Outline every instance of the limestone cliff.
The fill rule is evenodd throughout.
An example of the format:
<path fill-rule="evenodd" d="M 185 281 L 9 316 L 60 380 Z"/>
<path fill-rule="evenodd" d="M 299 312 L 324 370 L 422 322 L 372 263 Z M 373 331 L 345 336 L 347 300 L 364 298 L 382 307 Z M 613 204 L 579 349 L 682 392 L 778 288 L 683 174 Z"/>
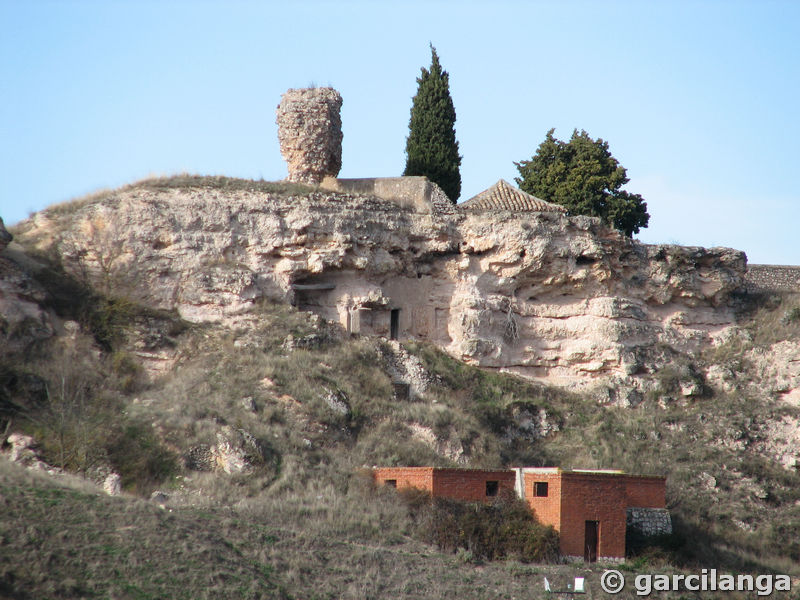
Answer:
<path fill-rule="evenodd" d="M 668 351 L 693 352 L 719 338 L 733 323 L 732 294 L 741 287 L 746 265 L 746 256 L 737 250 L 644 245 L 628 239 L 592 218 L 550 213 L 459 213 L 444 215 L 415 213 L 375 197 L 327 192 L 292 195 L 246 190 L 227 191 L 204 187 L 167 189 L 133 186 L 67 209 L 40 212 L 17 228 L 18 238 L 41 249 L 56 248 L 68 269 L 87 277 L 101 290 L 129 293 L 167 309 L 176 308 L 188 321 L 234 320 L 262 298 L 278 298 L 337 322 L 352 332 L 428 340 L 465 361 L 568 387 L 622 384 L 627 391 L 623 402 L 635 402 L 647 374 L 668 360 Z"/>
<path fill-rule="evenodd" d="M 46 293 L 21 265 L 26 263 L 24 255 L 17 250 L 8 247 L 13 238 L 5 228 L 2 218 L 0 218 L 0 280 L 0 335 L 5 342 L 4 344 L 9 350 L 17 351 L 32 341 L 49 337 L 53 334 L 51 319 L 42 306 Z"/>

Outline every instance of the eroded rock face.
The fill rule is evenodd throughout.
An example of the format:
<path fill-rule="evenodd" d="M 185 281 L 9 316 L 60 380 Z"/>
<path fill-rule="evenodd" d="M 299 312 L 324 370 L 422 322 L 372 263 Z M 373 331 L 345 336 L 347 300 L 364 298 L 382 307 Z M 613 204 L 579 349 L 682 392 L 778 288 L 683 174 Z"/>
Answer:
<path fill-rule="evenodd" d="M 0 255 L 0 354 L 18 352 L 23 350 L 40 340 L 48 338 L 54 334 L 54 328 L 51 315 L 43 307 L 48 295 L 40 284 L 33 278 L 28 270 L 18 261 L 20 253 L 7 248 Z"/>
<path fill-rule="evenodd" d="M 325 176 L 337 176 L 341 167 L 342 131 L 340 113 L 342 99 L 338 92 L 332 88 L 308 88 L 306 89 L 290 89 L 283 95 L 277 110 L 278 137 L 282 156 L 287 161 L 289 170 L 288 181 L 312 184 L 319 184 Z"/>
<path fill-rule="evenodd" d="M 122 493 L 121 482 L 121 478 L 119 474 L 111 472 L 104 480 L 103 483 L 103 489 L 105 493 L 111 496 L 117 496 Z"/>
<path fill-rule="evenodd" d="M 3 220 L 0 216 L 0 251 L 4 250 L 8 245 L 12 241 L 13 237 L 6 229 Z"/>
<path fill-rule="evenodd" d="M 629 387 L 608 400 L 635 404 L 642 398 L 637 383 L 664 363 L 663 348 L 693 353 L 728 333 L 734 321 L 730 295 L 741 286 L 746 264 L 744 253 L 724 248 L 704 249 L 665 245 L 650 246 L 631 241 L 592 218 L 549 213 L 416 214 L 379 198 L 333 193 L 288 197 L 248 191 L 223 192 L 205 189 L 152 190 L 128 188 L 103 201 L 76 209 L 69 224 L 48 222 L 68 217 L 40 215 L 20 226 L 18 236 L 44 247 L 57 243 L 67 267 L 94 277 L 100 284 L 119 273 L 137 295 L 163 309 L 177 309 L 185 320 L 236 322 L 262 297 L 278 298 L 340 324 L 350 332 L 431 341 L 459 359 L 569 388 L 605 385 L 610 390 Z"/>
<path fill-rule="evenodd" d="M 36 442 L 33 437 L 16 432 L 9 435 L 6 441 L 9 447 L 7 459 L 11 462 L 33 470 L 43 471 L 52 474 L 62 473 L 61 470 L 48 464 L 41 460 Z"/>

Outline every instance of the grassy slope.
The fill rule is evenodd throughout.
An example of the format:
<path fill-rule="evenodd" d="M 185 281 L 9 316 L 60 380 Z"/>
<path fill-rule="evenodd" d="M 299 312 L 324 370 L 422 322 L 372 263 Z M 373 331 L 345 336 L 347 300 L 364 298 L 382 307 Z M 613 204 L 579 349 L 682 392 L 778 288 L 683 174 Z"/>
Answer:
<path fill-rule="evenodd" d="M 410 438 L 403 423 L 427 423 L 443 436 L 470 441 L 472 465 L 531 463 L 622 467 L 669 472 L 669 499 L 682 535 L 692 543 L 647 554 L 631 564 L 646 571 L 671 563 L 757 571 L 794 569 L 780 557 L 794 540 L 797 517 L 795 477 L 759 462 L 758 457 L 714 448 L 715 435 L 725 435 L 727 424 L 767 408 L 725 396 L 659 410 L 652 400 L 636 409 L 605 409 L 592 401 L 462 365 L 430 347 L 409 345 L 442 380 L 425 402 L 393 402 L 387 377 L 376 358 L 377 340 L 329 338 L 319 349 L 286 351 L 280 345 L 289 332 L 298 337 L 319 330 L 314 320 L 283 305 L 265 305 L 255 328 L 234 332 L 215 327 L 194 328 L 182 333 L 180 365 L 161 380 L 140 387 L 124 398 L 130 418 L 151 422 L 159 437 L 178 455 L 195 443 L 210 442 L 222 422 L 243 428 L 269 443 L 279 461 L 249 475 L 227 476 L 187 472 L 163 484 L 176 501 L 172 514 L 134 499 L 121 500 L 77 492 L 51 494 L 46 483 L 32 479 L 21 486 L 5 473 L 4 550 L 8 555 L 6 578 L 37 597 L 67 597 L 70 588 L 80 597 L 120 590 L 120 597 L 175 597 L 168 583 L 174 576 L 196 598 L 210 588 L 220 597 L 271 597 L 283 590 L 295 597 L 420 597 L 422 590 L 435 588 L 439 598 L 482 597 L 497 589 L 500 597 L 516 597 L 552 567 L 523 566 L 513 561 L 475 566 L 414 542 L 414 524 L 403 505 L 390 496 L 370 494 L 356 472 L 364 464 L 450 464 L 425 445 Z M 697 473 L 718 471 L 720 462 L 749 471 L 782 491 L 769 501 L 717 494 L 697 488 Z M 502 441 L 520 406 L 545 408 L 560 432 L 538 442 Z M 323 388 L 344 390 L 353 409 L 349 418 L 330 411 L 319 395 Z M 757 521 L 763 527 L 750 534 L 728 526 L 733 515 Z M 119 539 L 117 527 L 141 527 L 141 535 Z M 210 580 L 191 573 L 216 555 L 209 565 Z M 248 395 L 256 399 L 257 413 L 244 409 L 240 400 Z M 164 558 L 142 568 L 154 547 Z M 118 574 L 119 556 L 132 557 Z M 88 535 L 104 541 L 83 544 Z M 266 376 L 274 385 L 259 384 Z"/>
<path fill-rule="evenodd" d="M 92 371 L 92 402 L 79 404 L 75 422 L 92 424 L 92 430 L 111 431 L 121 415 L 136 427 L 116 431 L 137 454 L 125 464 L 134 467 L 170 453 L 176 460 L 193 445 L 213 442 L 222 424 L 247 430 L 269 447 L 272 458 L 250 475 L 228 476 L 183 472 L 160 483 L 173 495 L 174 511 L 169 514 L 136 499 L 110 499 L 86 490 L 54 491 L 53 484 L 3 467 L 2 568 L 4 591 L 26 590 L 30 597 L 177 597 L 185 589 L 189 597 L 269 597 L 287 593 L 295 597 L 488 597 L 526 597 L 539 568 L 510 562 L 476 566 L 437 553 L 413 540 L 414 525 L 405 508 L 391 497 L 369 493 L 355 473 L 361 466 L 375 464 L 452 464 L 411 434 L 406 425 L 414 423 L 432 428 L 440 439 L 464 447 L 469 465 L 542 464 L 570 467 L 616 467 L 635 472 L 667 473 L 669 503 L 680 534 L 669 548 L 650 552 L 634 561 L 635 567 L 650 571 L 666 562 L 691 567 L 795 571 L 800 533 L 800 477 L 764 460 L 756 451 L 726 444 L 750 426 L 794 411 L 750 392 L 718 393 L 694 400 L 660 402 L 673 394 L 675 370 L 701 370 L 704 362 L 736 361 L 746 348 L 726 348 L 706 357 L 676 357 L 677 368 L 657 374 L 664 390 L 635 409 L 602 408 L 594 401 L 466 366 L 425 345 L 406 345 L 440 381 L 420 402 L 394 402 L 379 340 L 344 338 L 312 318 L 287 306 L 267 304 L 257 308 L 252 326 L 235 331 L 213 326 L 182 328 L 166 317 L 85 295 L 78 314 L 59 304 L 54 309 L 84 325 L 78 344 L 98 339 L 106 349 L 90 365 L 61 372 L 80 382 Z M 168 375 L 148 383 L 129 362 L 128 346 L 143 316 L 158 321 L 177 348 L 178 364 Z M 792 314 L 793 305 L 784 303 L 749 315 L 755 345 L 767 345 L 782 336 L 765 338 L 762 330 L 781 331 L 783 337 L 798 338 L 797 322 L 782 323 L 779 315 Z M 52 348 L 40 348 L 29 356 L 2 359 L 7 372 L 32 372 L 52 379 Z M 558 431 L 535 441 L 518 428 L 517 415 L 542 410 Z M 166 471 L 127 477 L 128 489 L 145 495 Z M 324 340 L 315 348 L 286 351 L 282 342 L 290 334 L 297 338 L 316 333 Z M 352 408 L 346 416 L 331 410 L 323 399 L 328 390 L 343 392 Z M 764 499 L 741 491 L 735 477 L 746 477 L 768 492 Z M 712 473 L 721 484 L 713 491 L 698 484 L 701 473 Z M 25 406 L 38 418 L 25 425 L 44 435 L 35 402 Z M 52 276 L 46 286 L 57 292 L 65 281 Z M 120 536 L 118 527 L 132 527 L 141 533 Z M 256 413 L 243 406 L 242 398 L 254 398 Z M 734 518 L 749 524 L 753 532 L 732 525 Z"/>
<path fill-rule="evenodd" d="M 354 534 L 347 524 L 348 516 L 340 513 L 331 519 L 313 511 L 306 514 L 304 522 L 288 521 L 272 507 L 252 502 L 235 510 L 220 508 L 162 509 L 142 500 L 108 497 L 87 486 L 28 472 L 16 466 L 0 463 L 0 478 L 2 515 L 0 522 L 0 597 L 13 599 L 84 598 L 152 599 L 253 598 L 439 598 L 534 597 L 527 591 L 533 582 L 540 586 L 539 573 L 572 573 L 576 568 L 552 567 L 547 570 L 514 562 L 500 562 L 477 567 L 436 551 L 406 537 L 378 541 Z M 377 517 L 376 506 L 393 513 L 397 507 L 393 499 L 373 498 L 366 517 Z"/>
<path fill-rule="evenodd" d="M 299 520 L 295 506 L 280 508 L 274 503 L 251 500 L 234 509 L 218 507 L 163 509 L 133 497 L 110 498 L 84 483 L 56 479 L 0 462 L 1 518 L 0 523 L 0 597 L 12 600 L 38 600 L 80 598 L 150 599 L 259 598 L 299 598 L 311 600 L 400 598 L 419 599 L 545 598 L 543 576 L 562 585 L 576 576 L 587 577 L 591 589 L 596 590 L 603 565 L 527 565 L 511 560 L 474 564 L 457 555 L 441 553 L 395 531 L 392 519 L 397 517 L 399 504 L 393 496 L 379 494 L 360 498 L 361 503 L 342 506 L 341 499 L 330 511 L 306 506 Z M 366 520 L 378 528 L 370 534 L 362 529 Z M 658 572 L 675 573 L 673 568 L 660 567 Z M 633 592 L 616 597 L 635 598 Z M 734 600 L 741 596 L 725 594 Z"/>
<path fill-rule="evenodd" d="M 23 471 L 17 466 L 0 463 L 1 506 L 3 516 L 0 525 L 0 596 L 16 598 L 183 598 L 187 599 L 228 597 L 237 598 L 285 597 L 271 564 L 264 560 L 260 548 L 276 542 L 267 527 L 254 527 L 223 511 L 184 510 L 172 512 L 133 498 L 111 498 L 82 485 L 62 485 L 38 474 Z"/>

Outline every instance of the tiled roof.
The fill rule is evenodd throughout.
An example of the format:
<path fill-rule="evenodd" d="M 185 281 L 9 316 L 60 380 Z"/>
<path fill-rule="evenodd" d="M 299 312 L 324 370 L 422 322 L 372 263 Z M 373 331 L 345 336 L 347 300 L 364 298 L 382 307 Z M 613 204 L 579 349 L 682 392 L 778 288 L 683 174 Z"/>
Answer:
<path fill-rule="evenodd" d="M 547 202 L 529 194 L 511 185 L 501 178 L 496 184 L 468 200 L 458 205 L 459 209 L 469 211 L 484 211 L 497 210 L 527 212 L 558 212 L 565 213 L 566 209 L 559 205 Z"/>

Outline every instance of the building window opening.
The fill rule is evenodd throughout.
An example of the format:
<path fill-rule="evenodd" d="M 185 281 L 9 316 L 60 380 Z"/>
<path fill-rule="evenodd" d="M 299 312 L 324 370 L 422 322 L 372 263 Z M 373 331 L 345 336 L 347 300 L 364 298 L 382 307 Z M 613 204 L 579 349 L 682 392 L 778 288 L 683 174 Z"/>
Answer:
<path fill-rule="evenodd" d="M 390 313 L 390 340 L 399 340 L 399 321 L 400 309 L 392 309 Z"/>
<path fill-rule="evenodd" d="M 396 488 L 397 486 L 397 480 L 395 479 L 387 479 L 384 481 L 384 485 L 388 487 Z"/>
<path fill-rule="evenodd" d="M 499 488 L 499 481 L 486 481 L 486 497 L 492 497 L 497 496 Z"/>
<path fill-rule="evenodd" d="M 534 497 L 548 497 L 548 482 L 534 482 Z"/>

